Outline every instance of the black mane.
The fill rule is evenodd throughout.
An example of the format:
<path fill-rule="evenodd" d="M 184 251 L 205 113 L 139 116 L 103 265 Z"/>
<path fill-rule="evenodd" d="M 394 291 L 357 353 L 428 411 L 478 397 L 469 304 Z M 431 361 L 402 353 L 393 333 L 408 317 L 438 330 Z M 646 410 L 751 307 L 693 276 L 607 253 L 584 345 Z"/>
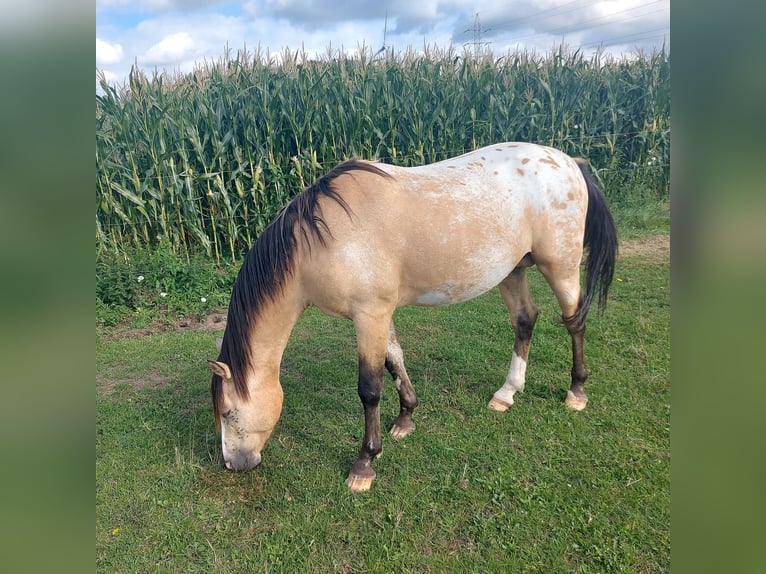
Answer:
<path fill-rule="evenodd" d="M 353 159 L 342 163 L 320 178 L 311 186 L 292 199 L 265 230 L 248 252 L 237 277 L 228 310 L 227 323 L 218 360 L 227 364 L 230 368 L 237 393 L 243 400 L 249 397 L 245 375 L 250 367 L 250 337 L 260 310 L 282 292 L 285 281 L 294 272 L 295 256 L 299 233 L 309 245 L 311 237 L 323 246 L 332 235 L 322 216 L 319 198 L 326 197 L 336 201 L 351 216 L 349 206 L 333 185 L 335 179 L 341 175 L 357 171 L 364 171 L 385 177 L 392 177 L 374 164 Z M 221 377 L 212 375 L 211 391 L 217 421 L 222 393 Z"/>

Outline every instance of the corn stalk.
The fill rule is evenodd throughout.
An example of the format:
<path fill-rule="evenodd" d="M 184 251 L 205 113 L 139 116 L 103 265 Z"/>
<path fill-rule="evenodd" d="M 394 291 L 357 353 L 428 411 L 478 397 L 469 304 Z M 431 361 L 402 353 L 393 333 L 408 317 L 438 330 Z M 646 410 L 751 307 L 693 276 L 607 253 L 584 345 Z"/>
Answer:
<path fill-rule="evenodd" d="M 499 57 L 425 47 L 421 53 L 410 50 L 375 59 L 365 47 L 354 57 L 330 51 L 323 58 L 309 59 L 304 53 L 284 51 L 274 56 L 256 51 L 227 52 L 218 62 L 204 64 L 192 73 L 180 76 L 147 75 L 134 68 L 126 86 L 117 88 L 102 82 L 96 105 L 96 235 L 98 250 L 123 250 L 136 245 L 151 246 L 165 240 L 178 255 L 201 251 L 220 262 L 237 260 L 287 201 L 342 159 L 352 157 L 375 158 L 405 166 L 438 161 L 490 143 L 512 140 L 542 143 L 591 160 L 608 187 L 611 198 L 620 202 L 625 179 L 639 177 L 653 197 L 667 197 L 669 188 L 670 110 L 670 61 L 664 51 L 616 61 L 598 54 L 590 58 L 561 49 L 548 56 L 521 51 Z"/>

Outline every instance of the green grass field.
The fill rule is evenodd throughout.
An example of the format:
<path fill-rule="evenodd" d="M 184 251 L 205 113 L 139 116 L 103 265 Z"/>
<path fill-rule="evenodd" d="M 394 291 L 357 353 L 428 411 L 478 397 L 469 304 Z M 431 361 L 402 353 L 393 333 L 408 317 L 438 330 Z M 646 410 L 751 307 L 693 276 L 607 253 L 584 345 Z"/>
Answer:
<path fill-rule="evenodd" d="M 551 293 L 536 270 L 529 274 L 541 315 L 532 342 L 526 388 L 508 414 L 489 411 L 485 404 L 505 379 L 513 338 L 507 313 L 496 290 L 465 304 L 433 309 L 401 309 L 395 318 L 407 365 L 421 404 L 415 415 L 416 433 L 397 443 L 385 435 L 383 456 L 374 463 L 378 476 L 370 492 L 353 495 L 345 487 L 346 474 L 357 453 L 363 432 L 362 408 L 356 393 L 356 360 L 352 324 L 309 310 L 298 323 L 285 354 L 282 373 L 285 401 L 281 420 L 264 453 L 264 462 L 252 472 L 234 474 L 224 470 L 209 397 L 209 372 L 205 360 L 216 356 L 213 331 L 176 330 L 128 337 L 97 329 L 96 560 L 99 572 L 665 572 L 670 567 L 670 315 L 668 258 L 635 254 L 621 258 L 606 313 L 591 313 L 586 336 L 590 404 L 581 414 L 568 411 L 563 404 L 571 366 L 570 343 Z M 397 392 L 387 384 L 382 404 L 382 423 L 388 428 L 398 412 Z"/>

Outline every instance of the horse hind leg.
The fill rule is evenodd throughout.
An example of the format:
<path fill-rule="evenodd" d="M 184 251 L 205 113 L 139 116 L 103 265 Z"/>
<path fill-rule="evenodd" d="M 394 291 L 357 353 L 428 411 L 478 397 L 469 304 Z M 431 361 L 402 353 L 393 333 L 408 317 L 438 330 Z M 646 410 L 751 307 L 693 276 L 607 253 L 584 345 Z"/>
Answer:
<path fill-rule="evenodd" d="M 523 391 L 525 384 L 525 376 L 531 338 L 538 314 L 538 310 L 533 301 L 528 286 L 525 267 L 518 267 L 498 286 L 510 315 L 511 321 L 515 336 L 514 347 L 508 374 L 505 383 L 499 390 L 495 392 L 488 404 L 488 408 L 502 412 L 507 411 L 514 401 L 513 397 L 516 392 Z"/>
<path fill-rule="evenodd" d="M 412 420 L 413 411 L 419 404 L 412 384 L 405 368 L 402 348 L 397 339 L 393 321 L 390 326 L 389 336 L 386 353 L 385 366 L 391 375 L 398 392 L 400 401 L 400 412 L 390 431 L 390 435 L 395 439 L 404 438 L 415 430 L 415 426 Z"/>
<path fill-rule="evenodd" d="M 577 411 L 581 411 L 587 406 L 588 398 L 584 390 L 584 386 L 585 382 L 588 377 L 588 372 L 585 364 L 584 355 L 584 342 L 585 324 L 578 326 L 570 322 L 565 318 L 564 320 L 572 340 L 573 364 L 571 374 L 572 382 L 565 401 L 565 405 L 571 409 Z"/>
<path fill-rule="evenodd" d="M 588 371 L 585 363 L 584 348 L 585 320 L 579 321 L 573 320 L 581 302 L 581 291 L 579 267 L 537 265 L 540 270 L 553 290 L 562 311 L 562 318 L 571 338 L 573 363 L 571 374 L 571 384 L 565 399 L 565 405 L 572 410 L 580 411 L 586 408 L 588 400 L 584 387 L 586 381 L 588 377 Z"/>

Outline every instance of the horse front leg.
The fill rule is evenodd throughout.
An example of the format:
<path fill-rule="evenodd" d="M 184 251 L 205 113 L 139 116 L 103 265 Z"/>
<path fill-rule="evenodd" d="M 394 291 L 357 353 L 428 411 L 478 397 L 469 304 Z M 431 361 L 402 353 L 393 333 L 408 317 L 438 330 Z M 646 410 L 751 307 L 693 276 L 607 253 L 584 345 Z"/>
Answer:
<path fill-rule="evenodd" d="M 351 468 L 347 481 L 348 488 L 354 492 L 367 491 L 370 487 L 376 475 L 370 464 L 382 451 L 379 404 L 383 385 L 383 364 L 376 367 L 360 359 L 359 372 L 358 393 L 364 408 L 365 426 L 364 437 L 358 458 Z"/>
<path fill-rule="evenodd" d="M 356 330 L 359 359 L 358 393 L 364 409 L 365 431 L 358 458 L 351 468 L 346 482 L 349 489 L 353 492 L 367 491 L 371 486 L 376 474 L 371 465 L 372 460 L 378 457 L 382 451 L 382 445 L 379 404 L 382 392 L 388 335 L 391 314 L 384 321 L 372 319 L 368 316 L 354 321 Z"/>
<path fill-rule="evenodd" d="M 418 401 L 412 384 L 405 368 L 402 348 L 397 339 L 393 322 L 391 322 L 385 360 L 385 366 L 391 375 L 398 392 L 400 401 L 400 412 L 390 431 L 390 435 L 397 440 L 405 437 L 415 430 L 415 425 L 412 419 L 413 410 L 418 406 Z"/>

